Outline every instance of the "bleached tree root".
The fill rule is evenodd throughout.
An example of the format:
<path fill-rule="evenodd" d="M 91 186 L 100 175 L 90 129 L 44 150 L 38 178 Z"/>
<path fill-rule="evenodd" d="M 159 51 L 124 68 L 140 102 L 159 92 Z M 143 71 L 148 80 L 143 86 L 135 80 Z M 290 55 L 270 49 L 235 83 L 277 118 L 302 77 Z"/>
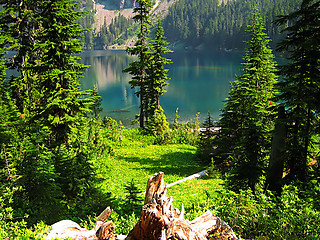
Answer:
<path fill-rule="evenodd" d="M 213 216 L 211 212 L 208 211 L 196 219 L 189 221 L 184 218 L 184 206 L 182 205 L 181 210 L 174 209 L 172 203 L 172 197 L 167 197 L 167 187 L 163 180 L 164 173 L 160 172 L 153 175 L 148 180 L 144 203 L 141 216 L 138 222 L 133 229 L 129 232 L 128 236 L 120 235 L 115 235 L 115 226 L 112 222 L 107 220 L 111 213 L 110 207 L 106 208 L 98 217 L 94 228 L 91 230 L 82 229 L 79 225 L 69 220 L 62 221 L 53 225 L 53 229 L 46 239 L 52 239 L 57 236 L 63 238 L 70 237 L 76 240 L 91 240 L 95 239 L 102 240 L 187 240 L 235 240 L 239 239 L 235 234 L 228 224 L 223 221 L 218 217 Z M 61 228 L 54 228 L 55 225 Z"/>

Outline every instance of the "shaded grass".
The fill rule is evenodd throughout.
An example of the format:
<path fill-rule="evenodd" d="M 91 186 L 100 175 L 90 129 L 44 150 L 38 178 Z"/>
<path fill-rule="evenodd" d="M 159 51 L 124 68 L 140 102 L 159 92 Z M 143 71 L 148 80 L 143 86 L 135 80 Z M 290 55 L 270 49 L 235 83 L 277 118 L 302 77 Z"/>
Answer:
<path fill-rule="evenodd" d="M 102 186 L 106 191 L 111 192 L 117 196 L 122 194 L 124 185 L 125 185 L 133 179 L 140 188 L 144 191 L 148 178 L 153 174 L 159 172 L 165 172 L 165 182 L 169 184 L 183 178 L 203 170 L 205 167 L 196 161 L 195 151 L 196 151 L 195 147 L 184 145 L 168 145 L 164 146 L 154 145 L 150 145 L 144 146 L 138 143 L 137 145 L 124 146 L 114 149 L 114 155 L 109 158 L 106 168 L 100 172 L 105 180 Z"/>
<path fill-rule="evenodd" d="M 155 173 L 164 172 L 164 181 L 169 184 L 199 172 L 207 168 L 207 166 L 198 161 L 196 154 L 196 147 L 189 145 L 178 144 L 162 145 L 153 145 L 153 137 L 145 136 L 139 133 L 137 129 L 126 130 L 121 141 L 113 146 L 113 154 L 104 162 L 96 164 L 98 168 L 99 175 L 103 180 L 100 187 L 104 192 L 108 192 L 120 202 L 125 200 L 126 195 L 125 186 L 133 179 L 137 187 L 143 192 L 145 191 L 148 178 Z M 223 180 L 206 177 L 201 179 L 196 179 L 178 184 L 173 186 L 168 189 L 168 196 L 172 196 L 174 199 L 173 203 L 175 207 L 180 208 L 183 202 L 187 211 L 195 208 L 195 203 L 206 201 L 207 198 L 215 193 L 217 189 L 221 189 L 220 184 Z"/>

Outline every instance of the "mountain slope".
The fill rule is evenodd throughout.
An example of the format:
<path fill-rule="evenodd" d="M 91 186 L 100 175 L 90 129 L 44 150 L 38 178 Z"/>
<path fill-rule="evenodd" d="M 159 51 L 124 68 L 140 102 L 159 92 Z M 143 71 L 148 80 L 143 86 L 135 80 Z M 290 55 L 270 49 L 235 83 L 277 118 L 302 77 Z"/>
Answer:
<path fill-rule="evenodd" d="M 266 32 L 275 44 L 282 36 L 280 28 L 272 23 L 278 15 L 286 14 L 293 11 L 301 4 L 302 0 L 261 0 L 257 2 L 256 0 L 245 0 L 223 1 L 223 3 L 219 0 L 180 0 L 170 8 L 168 16 L 164 20 L 164 30 L 170 42 L 181 42 L 188 46 L 195 47 L 200 45 L 204 45 L 216 48 L 230 49 L 243 47 L 243 41 L 247 39 L 248 35 L 245 31 L 249 22 L 251 10 L 257 3 L 266 26 Z"/>
<path fill-rule="evenodd" d="M 249 21 L 250 13 L 253 6 L 257 4 L 257 0 L 153 0 L 152 19 L 156 21 L 160 16 L 163 20 L 164 30 L 169 42 L 187 47 L 196 48 L 200 46 L 218 49 L 232 49 L 244 47 L 243 41 L 247 40 L 248 36 L 245 30 Z M 98 49 L 125 47 L 133 43 L 137 25 L 133 23 L 132 19 L 133 15 L 132 11 L 136 4 L 136 0 L 84 0 L 83 7 L 89 13 L 90 19 L 87 15 L 81 24 L 87 28 L 93 28 L 94 31 L 86 34 L 85 45 L 87 49 L 93 48 Z M 275 46 L 276 42 L 283 37 L 281 33 L 281 28 L 272 23 L 278 15 L 286 14 L 293 11 L 301 4 L 302 0 L 260 0 L 258 3 L 263 18 L 265 22 L 266 32 L 272 40 L 271 46 Z"/>
<path fill-rule="evenodd" d="M 117 48 L 121 45 L 124 48 L 132 43 L 132 38 L 135 32 L 135 25 L 132 20 L 133 15 L 133 8 L 137 5 L 136 0 L 84 0 L 81 5 L 81 9 L 85 10 L 88 13 L 80 23 L 84 27 L 93 29 L 91 33 L 86 33 L 85 42 L 85 48 L 89 49 L 96 48 L 94 49 Z M 164 18 L 168 13 L 168 8 L 178 0 L 153 0 L 152 18 L 156 21 L 159 17 Z"/>

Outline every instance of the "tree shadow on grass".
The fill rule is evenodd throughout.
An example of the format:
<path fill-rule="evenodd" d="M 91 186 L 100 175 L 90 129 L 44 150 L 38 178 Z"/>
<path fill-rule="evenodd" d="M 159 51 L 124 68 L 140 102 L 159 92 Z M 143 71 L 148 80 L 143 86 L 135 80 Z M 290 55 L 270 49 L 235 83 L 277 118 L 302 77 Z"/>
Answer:
<path fill-rule="evenodd" d="M 174 152 L 170 153 L 161 154 L 157 157 L 153 158 L 135 157 L 129 156 L 128 157 L 122 156 L 122 159 L 128 162 L 133 162 L 141 164 L 139 167 L 133 167 L 133 169 L 141 169 L 147 172 L 151 175 L 157 172 L 164 172 L 166 176 L 172 175 L 173 176 L 177 176 L 186 177 L 204 170 L 207 166 L 199 163 L 195 154 L 191 152 Z"/>

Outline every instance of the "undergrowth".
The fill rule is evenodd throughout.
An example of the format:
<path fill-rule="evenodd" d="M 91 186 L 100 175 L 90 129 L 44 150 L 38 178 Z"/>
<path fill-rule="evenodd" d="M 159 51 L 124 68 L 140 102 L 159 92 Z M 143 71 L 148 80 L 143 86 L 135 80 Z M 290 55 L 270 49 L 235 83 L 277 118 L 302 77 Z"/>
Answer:
<path fill-rule="evenodd" d="M 320 236 L 319 193 L 319 181 L 315 181 L 312 185 L 302 191 L 299 185 L 285 186 L 280 198 L 269 192 L 258 191 L 254 196 L 249 190 L 236 193 L 226 189 L 220 176 L 216 175 L 181 183 L 168 188 L 168 196 L 173 196 L 173 207 L 181 208 L 182 202 L 185 207 L 185 217 L 191 220 L 210 210 L 214 215 L 219 217 L 230 225 L 237 235 L 245 239 L 289 239 L 303 239 L 318 240 Z M 113 128 L 113 133 L 109 135 L 111 149 L 109 154 L 95 159 L 92 163 L 96 171 L 97 177 L 101 180 L 96 187 L 104 194 L 104 200 L 100 202 L 101 208 L 84 219 L 77 218 L 76 212 L 72 219 L 89 230 L 93 227 L 97 216 L 105 207 L 110 206 L 112 210 L 110 218 L 116 226 L 116 233 L 127 235 L 136 223 L 140 215 L 143 202 L 143 196 L 148 178 L 153 174 L 161 171 L 165 173 L 165 183 L 171 183 L 203 170 L 207 167 L 200 163 L 196 156 L 196 147 L 189 144 L 174 143 L 159 145 L 154 145 L 155 137 L 146 135 L 138 129 L 126 129 L 112 121 L 108 126 Z M 4 210 L 1 203 L 0 216 L 0 239 L 42 239 L 45 233 L 49 231 L 50 227 L 42 222 L 28 228 L 24 219 L 10 219 L 12 210 L 7 206 Z M 13 191 L 3 189 L 0 201 L 9 207 L 13 195 Z"/>

